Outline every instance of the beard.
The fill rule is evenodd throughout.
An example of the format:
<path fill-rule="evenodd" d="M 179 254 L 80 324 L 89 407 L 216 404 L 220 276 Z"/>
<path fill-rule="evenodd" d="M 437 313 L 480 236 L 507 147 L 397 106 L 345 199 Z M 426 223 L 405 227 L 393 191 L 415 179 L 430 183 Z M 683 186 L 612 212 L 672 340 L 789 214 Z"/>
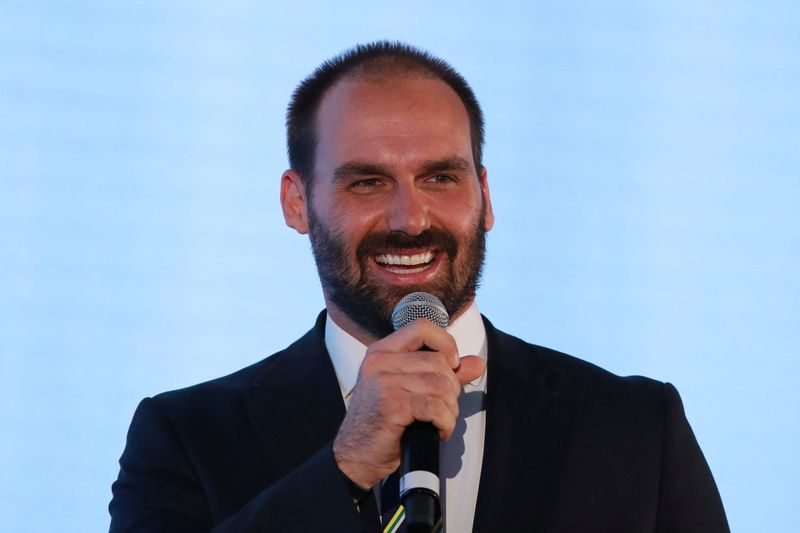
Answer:
<path fill-rule="evenodd" d="M 315 216 L 313 206 L 308 202 L 309 235 L 320 280 L 326 296 L 351 319 L 366 331 L 378 338 L 383 338 L 393 331 L 391 317 L 394 307 L 400 299 L 411 292 L 420 291 L 431 293 L 441 300 L 451 317 L 462 311 L 472 300 L 479 285 L 485 257 L 486 238 L 485 223 L 486 208 L 484 203 L 475 225 L 461 241 L 444 229 L 432 228 L 412 237 L 402 232 L 375 232 L 367 234 L 355 249 L 355 261 L 342 236 L 333 232 L 329 227 Z M 377 254 L 391 249 L 393 253 L 431 247 L 448 256 L 446 277 L 423 284 L 399 287 L 389 285 L 371 276 L 368 261 Z"/>

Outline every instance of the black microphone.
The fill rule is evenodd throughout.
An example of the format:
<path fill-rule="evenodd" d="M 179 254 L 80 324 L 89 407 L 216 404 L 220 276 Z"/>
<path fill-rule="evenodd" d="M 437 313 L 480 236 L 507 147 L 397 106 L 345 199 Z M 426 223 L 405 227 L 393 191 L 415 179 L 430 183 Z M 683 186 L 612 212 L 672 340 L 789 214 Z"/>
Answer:
<path fill-rule="evenodd" d="M 438 431 L 432 423 L 415 421 L 406 428 L 401 441 L 402 448 L 400 474 L 400 500 L 405 509 L 404 524 L 408 533 L 430 533 L 435 525 L 435 518 L 439 511 L 439 438 Z M 396 306 L 392 314 L 392 322 L 395 330 L 399 329 L 419 318 L 425 318 L 442 328 L 447 328 L 449 316 L 443 304 L 437 297 L 425 292 L 413 292 L 402 298 Z"/>

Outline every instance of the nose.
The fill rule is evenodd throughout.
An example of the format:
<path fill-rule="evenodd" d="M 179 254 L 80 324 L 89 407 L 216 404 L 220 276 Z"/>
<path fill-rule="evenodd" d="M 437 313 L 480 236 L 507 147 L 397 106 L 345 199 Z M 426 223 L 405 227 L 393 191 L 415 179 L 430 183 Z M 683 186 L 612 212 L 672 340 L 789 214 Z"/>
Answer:
<path fill-rule="evenodd" d="M 417 236 L 430 227 L 430 221 L 427 203 L 423 193 L 412 188 L 401 188 L 397 190 L 393 196 L 388 218 L 388 223 L 390 231 L 401 232 L 411 236 Z"/>

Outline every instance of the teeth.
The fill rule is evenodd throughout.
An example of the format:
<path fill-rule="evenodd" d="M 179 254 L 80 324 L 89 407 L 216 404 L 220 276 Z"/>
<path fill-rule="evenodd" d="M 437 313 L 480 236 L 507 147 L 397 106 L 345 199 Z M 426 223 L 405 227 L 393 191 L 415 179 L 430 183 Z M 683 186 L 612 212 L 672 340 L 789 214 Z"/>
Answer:
<path fill-rule="evenodd" d="M 410 267 L 405 266 L 401 267 L 390 265 L 386 265 L 384 268 L 389 271 L 398 274 L 402 274 L 406 275 L 419 273 L 424 271 L 428 268 L 426 266 Z"/>
<path fill-rule="evenodd" d="M 393 265 L 412 266 L 423 265 L 429 263 L 433 260 L 434 256 L 433 252 L 427 252 L 411 255 L 382 254 L 375 257 L 376 262 L 387 265 Z"/>

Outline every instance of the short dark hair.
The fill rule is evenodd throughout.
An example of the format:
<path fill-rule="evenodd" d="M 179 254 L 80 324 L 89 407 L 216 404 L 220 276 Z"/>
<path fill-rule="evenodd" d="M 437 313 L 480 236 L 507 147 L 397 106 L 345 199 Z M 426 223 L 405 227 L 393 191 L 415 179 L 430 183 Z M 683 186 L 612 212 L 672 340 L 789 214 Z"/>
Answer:
<path fill-rule="evenodd" d="M 302 81 L 295 90 L 289 103 L 286 120 L 287 136 L 287 147 L 290 166 L 299 173 L 304 183 L 308 184 L 312 180 L 317 139 L 315 119 L 322 100 L 329 89 L 342 79 L 372 79 L 380 81 L 406 76 L 421 76 L 441 79 L 456 92 L 466 109 L 470 122 L 471 144 L 476 169 L 480 170 L 484 137 L 484 122 L 482 110 L 473 91 L 465 79 L 447 62 L 423 50 L 401 42 L 378 41 L 366 44 L 359 44 L 322 63 L 313 73 Z"/>

